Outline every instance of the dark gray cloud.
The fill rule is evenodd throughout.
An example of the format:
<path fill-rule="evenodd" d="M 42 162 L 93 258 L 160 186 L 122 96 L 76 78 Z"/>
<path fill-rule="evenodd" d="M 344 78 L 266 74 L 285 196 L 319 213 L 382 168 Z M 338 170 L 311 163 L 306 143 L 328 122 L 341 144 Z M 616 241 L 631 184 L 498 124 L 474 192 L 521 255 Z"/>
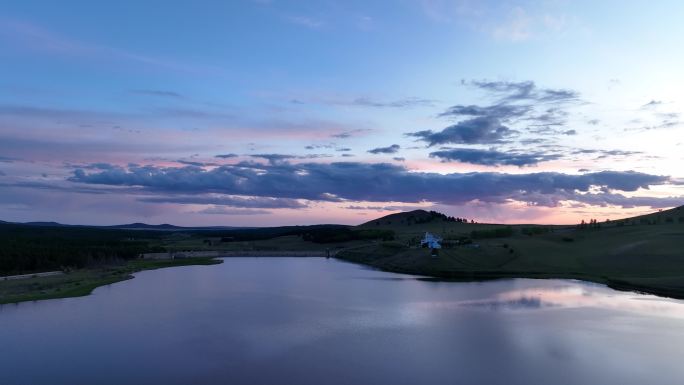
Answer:
<path fill-rule="evenodd" d="M 343 208 L 350 210 L 363 210 L 386 211 L 405 211 L 425 209 L 429 209 L 431 207 L 421 206 L 373 206 L 350 205 Z"/>
<path fill-rule="evenodd" d="M 421 107 L 432 107 L 436 102 L 435 100 L 417 97 L 409 97 L 392 100 L 381 100 L 368 97 L 356 97 L 358 98 L 348 99 L 312 98 L 308 100 L 296 99 L 291 99 L 289 103 L 301 105 L 309 103 L 330 105 L 335 106 L 348 106 L 357 107 L 380 108 L 394 108 L 401 109 Z"/>
<path fill-rule="evenodd" d="M 393 160 L 401 162 L 404 162 L 406 159 L 403 157 L 393 157 Z"/>
<path fill-rule="evenodd" d="M 614 150 L 586 149 L 566 149 L 569 155 L 596 155 L 596 159 L 602 159 L 612 157 L 626 157 L 630 156 L 641 155 L 645 153 L 638 151 Z M 552 147 L 547 147 L 557 149 L 561 152 L 564 147 L 560 146 L 556 146 Z"/>
<path fill-rule="evenodd" d="M 576 194 L 573 200 L 589 205 L 596 206 L 618 206 L 622 208 L 647 207 L 654 209 L 667 208 L 681 206 L 684 202 L 684 196 L 654 197 L 650 197 L 646 196 L 642 197 L 628 197 L 622 194 L 614 193 L 600 193 L 596 194 Z"/>
<path fill-rule="evenodd" d="M 433 106 L 435 102 L 434 100 L 416 97 L 412 97 L 388 101 L 382 101 L 364 97 L 360 97 L 349 101 L 339 101 L 331 103 L 330 104 L 357 106 L 363 107 L 386 108 L 402 108 L 425 107 Z"/>
<path fill-rule="evenodd" d="M 643 152 L 637 151 L 611 150 L 598 150 L 599 155 L 600 153 L 599 158 L 605 158 L 613 156 L 631 156 L 636 155 L 643 154 Z"/>
<path fill-rule="evenodd" d="M 496 104 L 489 106 L 465 105 L 457 105 L 449 107 L 447 110 L 438 115 L 441 117 L 458 117 L 462 116 L 485 117 L 497 118 L 503 120 L 511 118 L 524 116 L 531 111 L 532 107 L 527 105 Z"/>
<path fill-rule="evenodd" d="M 17 158 L 8 157 L 2 156 L 0 156 L 0 162 L 5 163 L 12 163 L 18 160 Z"/>
<path fill-rule="evenodd" d="M 394 145 L 384 147 L 375 148 L 367 151 L 370 153 L 375 154 L 392 154 L 396 153 L 400 150 L 400 146 L 396 144 L 392 144 Z"/>
<path fill-rule="evenodd" d="M 305 146 L 305 149 L 309 150 L 318 149 L 332 149 L 336 147 L 335 143 L 326 143 L 328 144 L 323 144 L 309 145 Z"/>
<path fill-rule="evenodd" d="M 207 166 L 215 166 L 219 165 L 217 163 L 207 162 L 192 161 L 184 160 L 176 160 L 176 162 L 182 164 L 192 166 L 202 167 Z"/>
<path fill-rule="evenodd" d="M 207 170 L 196 167 L 155 167 L 151 166 L 116 168 L 89 173 L 82 169 L 75 170 L 73 175 L 69 180 L 73 182 L 114 186 L 134 186 L 144 191 L 170 194 L 217 193 L 233 195 L 270 197 L 327 201 L 338 200 L 415 203 L 424 201 L 445 204 L 463 204 L 473 201 L 500 203 L 515 200 L 537 205 L 556 206 L 559 198 L 570 199 L 598 188 L 603 192 L 634 191 L 651 186 L 675 183 L 670 177 L 630 171 L 605 171 L 575 175 L 552 172 L 521 174 L 494 173 L 490 172 L 441 174 L 410 171 L 404 167 L 395 164 L 346 162 L 292 164 L 285 162 L 266 164 L 243 162 L 235 165 L 226 165 Z"/>
<path fill-rule="evenodd" d="M 579 93 L 573 90 L 565 89 L 538 88 L 533 81 L 514 82 L 502 81 L 472 81 L 468 84 L 490 92 L 500 97 L 500 103 L 519 102 L 548 102 L 552 103 L 578 101 L 579 99 Z"/>
<path fill-rule="evenodd" d="M 642 104 L 642 108 L 650 108 L 658 106 L 663 104 L 663 102 L 658 100 L 651 100 L 651 101 L 643 105 Z"/>
<path fill-rule="evenodd" d="M 568 113 L 564 110 L 558 107 L 554 107 L 552 108 L 548 108 L 540 113 L 535 114 L 531 114 L 523 119 L 530 122 L 530 127 L 538 127 L 547 128 L 553 126 L 562 126 L 566 124 Z"/>
<path fill-rule="evenodd" d="M 209 195 L 205 196 L 197 195 L 184 195 L 182 196 L 160 196 L 139 198 L 138 201 L 144 202 L 159 203 L 191 204 L 202 205 L 226 206 L 244 208 L 265 208 L 269 209 L 286 208 L 292 209 L 308 207 L 296 199 L 284 198 L 260 197 L 241 197 L 221 195 L 222 196 Z"/>
<path fill-rule="evenodd" d="M 676 112 L 659 112 L 661 113 L 656 113 L 656 116 L 663 119 L 678 119 L 680 116 L 680 114 Z"/>
<path fill-rule="evenodd" d="M 171 98 L 181 99 L 185 97 L 177 92 L 165 90 L 145 89 L 135 89 L 130 91 L 130 93 L 142 95 Z"/>
<path fill-rule="evenodd" d="M 201 109 L 190 107 L 154 107 L 142 111 L 125 113 L 100 110 L 79 110 L 27 105 L 0 105 L 0 116 L 12 116 L 20 118 L 54 120 L 61 123 L 68 122 L 75 124 L 82 128 L 102 127 L 106 125 L 118 130 L 123 130 L 120 124 L 121 121 L 128 122 L 137 118 L 185 118 L 235 120 L 235 115 L 216 109 Z"/>
<path fill-rule="evenodd" d="M 350 210 L 371 210 L 382 211 L 384 210 L 384 206 L 364 206 L 354 205 L 350 205 L 343 208 Z"/>
<path fill-rule="evenodd" d="M 565 89 L 542 89 L 536 97 L 536 101 L 555 102 L 560 102 L 577 101 L 579 98 L 579 93 L 573 90 Z"/>
<path fill-rule="evenodd" d="M 653 125 L 649 125 L 636 128 L 626 128 L 625 131 L 646 131 L 653 130 L 666 129 L 678 126 L 683 123 L 678 120 L 662 120 L 662 121 Z"/>
<path fill-rule="evenodd" d="M 641 106 L 641 109 L 650 112 L 655 121 L 651 120 L 652 124 L 643 125 L 640 127 L 630 127 L 623 129 L 626 131 L 644 131 L 662 129 L 669 129 L 681 125 L 680 116 L 680 112 L 668 112 L 660 111 L 659 106 L 667 104 L 659 100 L 651 100 L 651 101 Z M 636 118 L 629 121 L 630 124 L 642 124 L 645 120 L 640 118 Z"/>
<path fill-rule="evenodd" d="M 524 145 L 541 144 L 546 142 L 547 141 L 546 139 L 538 138 L 527 138 L 529 139 L 524 139 L 520 140 L 520 143 Z"/>
<path fill-rule="evenodd" d="M 211 207 L 198 211 L 197 213 L 205 214 L 226 215 L 265 215 L 272 214 L 271 212 L 266 210 L 252 209 L 227 208 L 225 207 Z"/>
<path fill-rule="evenodd" d="M 352 130 L 345 131 L 335 134 L 331 135 L 331 137 L 339 139 L 345 139 L 351 137 L 360 135 L 371 131 L 370 129 L 354 129 Z"/>
<path fill-rule="evenodd" d="M 92 185 L 93 186 L 74 186 L 73 184 L 57 183 L 50 183 L 34 181 L 15 181 L 7 183 L 0 183 L 0 187 L 7 188 L 29 189 L 46 191 L 51 192 L 63 192 L 95 195 L 118 194 L 134 192 L 132 188 L 123 188 L 115 187 L 111 188 Z"/>
<path fill-rule="evenodd" d="M 216 158 L 219 158 L 226 159 L 238 157 L 238 154 L 230 153 L 226 154 L 223 154 L 215 155 Z"/>
<path fill-rule="evenodd" d="M 222 110 L 214 109 L 203 109 L 191 107 L 159 107 L 150 109 L 152 116 L 171 117 L 176 118 L 201 119 L 214 120 L 214 119 L 231 121 L 232 122 L 236 120 L 236 115 Z"/>
<path fill-rule="evenodd" d="M 408 135 L 420 138 L 431 146 L 437 144 L 485 144 L 500 143 L 507 137 L 519 132 L 508 127 L 522 127 L 527 133 L 545 135 L 571 135 L 577 131 L 562 128 L 567 124 L 569 114 L 566 108 L 570 105 L 579 102 L 579 93 L 573 90 L 544 88 L 537 87 L 533 81 L 517 82 L 495 81 L 464 81 L 463 83 L 485 91 L 496 100 L 492 105 L 453 105 L 437 116 L 457 119 L 465 118 L 439 132 L 427 130 L 410 133 Z"/>
<path fill-rule="evenodd" d="M 276 154 L 252 154 L 251 157 L 258 158 L 266 159 L 269 163 L 274 164 L 285 161 L 285 160 L 294 159 L 298 157 L 294 155 Z"/>
<path fill-rule="evenodd" d="M 29 106 L 17 105 L 0 105 L 0 116 L 5 116 L 9 115 L 31 117 L 44 117 L 53 118 L 76 117 L 91 116 L 88 112 L 76 110 L 55 109 L 51 108 Z"/>
<path fill-rule="evenodd" d="M 566 110 L 567 106 L 580 101 L 578 92 L 572 90 L 544 88 L 537 87 L 533 81 L 517 82 L 493 81 L 462 82 L 485 91 L 496 100 L 493 104 L 484 106 L 476 105 L 453 105 L 437 116 L 463 120 L 445 128 L 440 132 L 425 130 L 406 134 L 427 142 L 429 146 L 444 144 L 486 144 L 501 143 L 508 137 L 520 132 L 510 128 L 524 125 L 526 131 L 533 134 L 552 135 L 571 135 L 577 131 L 561 129 L 566 125 L 569 114 Z"/>
<path fill-rule="evenodd" d="M 109 163 L 99 162 L 95 162 L 97 163 L 81 164 L 76 164 L 66 163 L 63 165 L 67 168 L 95 170 L 107 170 L 117 168 L 118 166 Z"/>
<path fill-rule="evenodd" d="M 484 90 L 504 96 L 504 98 L 509 98 L 514 97 L 515 99 L 528 98 L 532 93 L 536 87 L 533 81 L 516 82 L 498 81 L 489 81 L 483 80 L 481 81 L 472 81 L 466 84 L 468 84 Z"/>
<path fill-rule="evenodd" d="M 287 160 L 296 159 L 312 159 L 329 158 L 334 156 L 330 154 L 311 154 L 299 155 L 277 154 L 253 154 L 249 156 L 256 158 L 266 159 L 270 164 L 274 164 L 283 162 Z"/>
<path fill-rule="evenodd" d="M 407 134 L 409 136 L 416 137 L 428 143 L 429 146 L 447 144 L 484 144 L 501 142 L 503 139 L 512 135 L 517 132 L 501 124 L 501 122 L 498 118 L 486 117 L 478 117 L 465 120 L 445 128 L 441 131 L 437 132 L 430 130 L 425 130 Z"/>
<path fill-rule="evenodd" d="M 490 166 L 512 165 L 521 167 L 535 165 L 542 162 L 558 159 L 561 157 L 556 154 L 532 153 L 525 154 L 512 151 L 504 152 L 493 150 L 487 150 L 463 148 L 456 148 L 452 149 L 446 149 L 430 153 L 430 157 L 435 157 L 440 158 L 443 162 L 456 161 L 466 163 Z"/>

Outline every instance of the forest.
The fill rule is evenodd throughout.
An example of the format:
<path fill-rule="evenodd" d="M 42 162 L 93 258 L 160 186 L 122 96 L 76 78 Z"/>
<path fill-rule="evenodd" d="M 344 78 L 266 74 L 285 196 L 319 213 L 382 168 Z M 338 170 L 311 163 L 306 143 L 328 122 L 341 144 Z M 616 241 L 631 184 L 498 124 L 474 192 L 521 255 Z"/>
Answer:
<path fill-rule="evenodd" d="M 0 274 L 18 274 L 26 272 L 57 270 L 71 268 L 81 268 L 97 264 L 108 263 L 117 260 L 124 260 L 136 258 L 140 253 L 146 252 L 163 251 L 159 246 L 154 246 L 152 241 L 160 239 L 164 232 L 108 229 L 80 226 L 33 226 L 18 224 L 1 223 L 0 228 Z"/>

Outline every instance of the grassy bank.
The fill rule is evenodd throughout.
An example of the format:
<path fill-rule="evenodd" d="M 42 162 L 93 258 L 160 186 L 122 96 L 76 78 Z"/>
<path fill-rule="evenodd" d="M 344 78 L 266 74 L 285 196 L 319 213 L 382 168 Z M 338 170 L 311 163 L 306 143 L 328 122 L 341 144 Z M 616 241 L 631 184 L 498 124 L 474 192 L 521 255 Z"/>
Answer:
<path fill-rule="evenodd" d="M 526 226 L 511 226 L 512 231 L 478 239 L 470 239 L 470 243 L 440 250 L 438 258 L 431 257 L 429 250 L 409 246 L 409 240 L 419 235 L 420 231 L 396 226 L 399 241 L 378 243 L 340 252 L 336 257 L 349 261 L 368 265 L 385 271 L 405 273 L 452 280 L 483 280 L 505 278 L 565 278 L 578 279 L 605 284 L 615 289 L 645 292 L 663 296 L 684 299 L 684 223 L 663 221 L 661 224 L 633 225 L 612 224 L 594 228 L 550 227 L 542 231 L 530 231 Z M 457 238 L 467 234 L 465 224 L 458 229 L 457 225 L 443 225 L 442 230 L 435 225 L 433 231 Z"/>
<path fill-rule="evenodd" d="M 0 304 L 13 303 L 48 299 L 74 297 L 89 295 L 95 288 L 133 278 L 132 274 L 139 271 L 178 266 L 197 265 L 208 265 L 222 263 L 222 260 L 210 258 L 189 258 L 185 259 L 165 260 L 132 260 L 120 265 L 114 265 L 82 269 L 58 276 L 25 279 L 0 282 Z"/>

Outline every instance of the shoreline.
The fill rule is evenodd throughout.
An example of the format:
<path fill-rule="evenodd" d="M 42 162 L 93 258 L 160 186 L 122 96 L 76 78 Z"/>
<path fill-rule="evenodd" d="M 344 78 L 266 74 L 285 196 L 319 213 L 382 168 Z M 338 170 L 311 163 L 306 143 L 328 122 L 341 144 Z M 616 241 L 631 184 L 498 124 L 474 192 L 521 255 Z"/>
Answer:
<path fill-rule="evenodd" d="M 85 296 L 90 295 L 95 288 L 135 278 L 133 274 L 142 271 L 181 266 L 210 265 L 223 263 L 223 258 L 242 257 L 264 257 L 268 258 L 289 257 L 326 257 L 326 251 L 291 251 L 239 251 L 221 252 L 217 257 L 201 257 L 170 259 L 144 259 L 132 260 L 123 265 L 80 270 L 70 273 L 41 277 L 39 273 L 35 273 L 33 278 L 0 282 L 0 305 L 17 304 L 22 302 Z M 452 282 L 473 282 L 503 279 L 573 279 L 586 282 L 601 284 L 615 290 L 654 295 L 673 299 L 684 300 L 684 290 L 668 287 L 631 282 L 623 277 L 615 278 L 578 272 L 564 272 L 471 270 L 428 272 L 417 269 L 404 268 L 361 261 L 348 256 L 342 251 L 330 256 L 341 261 L 348 262 L 387 272 L 412 275 L 421 280 Z M 7 296 L 2 290 L 7 283 L 30 288 Z M 26 282 L 30 285 L 20 285 Z"/>
<path fill-rule="evenodd" d="M 488 271 L 484 270 L 460 271 L 444 271 L 436 273 L 430 273 L 416 269 L 405 269 L 394 266 L 379 265 L 356 260 L 337 254 L 336 259 L 369 267 L 382 271 L 417 276 L 422 280 L 446 282 L 480 282 L 503 279 L 572 279 L 585 282 L 601 284 L 614 290 L 626 292 L 633 292 L 639 294 L 647 294 L 684 301 L 684 289 L 658 286 L 652 286 L 631 282 L 624 278 L 612 278 L 608 276 L 599 276 L 576 272 L 565 272 L 515 271 Z"/>
<path fill-rule="evenodd" d="M 91 294 L 96 288 L 135 278 L 133 274 L 142 271 L 182 266 L 223 264 L 222 260 L 211 257 L 192 258 L 157 260 L 132 260 L 121 265 L 84 269 L 79 270 L 69 273 L 16 280 L 11 280 L 0 282 L 0 305 L 18 304 L 23 302 L 86 296 Z"/>
<path fill-rule="evenodd" d="M 287 251 L 277 251 L 255 250 L 249 251 L 220 251 L 217 258 L 246 257 L 328 257 L 326 256 L 332 257 L 335 253 L 332 251 L 329 252 L 312 250 L 296 251 L 291 250 Z"/>
<path fill-rule="evenodd" d="M 210 265 L 223 263 L 223 258 L 244 257 L 299 257 L 303 258 L 314 257 L 332 257 L 333 253 L 324 251 L 304 250 L 274 251 L 253 250 L 249 251 L 212 251 L 210 256 L 174 258 L 151 258 L 130 260 L 122 265 L 83 269 L 70 273 L 42 272 L 23 274 L 21 279 L 9 279 L 0 281 L 0 305 L 13 304 L 24 302 L 77 297 L 90 295 L 94 289 L 134 278 L 133 274 L 142 271 L 181 266 Z M 18 287 L 17 292 L 7 295 L 4 289 L 8 286 Z"/>

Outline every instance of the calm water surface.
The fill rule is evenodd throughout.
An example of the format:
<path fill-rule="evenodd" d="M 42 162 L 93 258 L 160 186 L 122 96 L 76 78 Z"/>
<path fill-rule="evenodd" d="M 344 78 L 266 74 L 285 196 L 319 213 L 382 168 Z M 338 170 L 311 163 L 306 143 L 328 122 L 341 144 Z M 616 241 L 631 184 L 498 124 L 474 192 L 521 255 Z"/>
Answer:
<path fill-rule="evenodd" d="M 229 258 L 222 265 L 182 267 L 137 273 L 135 279 L 97 289 L 92 296 L 0 306 L 0 385 L 181 384 L 617 384 L 684 384 L 684 302 L 616 291 L 598 285 L 556 280 L 507 280 L 483 283 L 424 282 L 409 276 L 375 271 L 331 259 L 307 258 Z"/>

